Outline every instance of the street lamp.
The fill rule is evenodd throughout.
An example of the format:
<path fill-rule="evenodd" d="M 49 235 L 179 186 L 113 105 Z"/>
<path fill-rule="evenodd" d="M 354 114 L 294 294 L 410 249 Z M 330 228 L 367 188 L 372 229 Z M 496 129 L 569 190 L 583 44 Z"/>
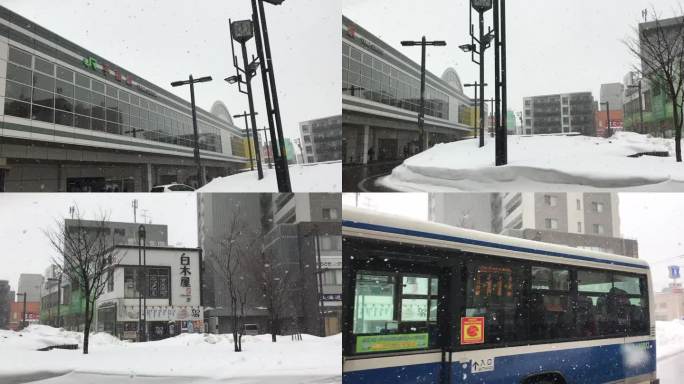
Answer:
<path fill-rule="evenodd" d="M 233 56 L 233 64 L 236 70 L 236 75 L 225 79 L 231 84 L 238 84 L 239 91 L 247 95 L 250 112 L 249 114 L 252 127 L 252 134 L 256 158 L 258 176 L 258 180 L 264 179 L 262 167 L 259 142 L 256 125 L 256 121 L 251 83 L 251 79 L 255 76 L 259 62 L 254 59 L 248 63 L 246 44 L 254 35 L 253 21 L 248 19 L 247 20 L 231 21 L 229 18 L 231 43 L 231 49 Z M 233 44 L 233 40 L 240 43 L 244 69 L 239 67 Z M 245 124 L 248 138 L 249 136 L 249 126 L 247 123 L 247 116 L 245 111 Z M 246 84 L 246 91 L 242 91 L 241 84 Z M 242 81 L 241 73 L 245 74 L 245 81 Z M 250 155 L 250 165 L 251 163 L 251 153 Z"/>
<path fill-rule="evenodd" d="M 642 88 L 642 78 L 639 78 L 638 83 L 637 85 L 628 85 L 628 88 L 636 89 L 638 90 L 639 102 L 640 124 L 640 133 L 643 134 L 645 133 L 644 126 L 643 109 Z"/>
<path fill-rule="evenodd" d="M 284 0 L 251 0 L 252 10 L 252 18 L 258 57 L 261 64 L 261 70 L 264 93 L 274 161 L 279 192 L 292 192 L 290 177 L 281 118 L 272 60 L 267 26 L 263 2 L 265 1 L 273 5 L 281 5 Z"/>
<path fill-rule="evenodd" d="M 192 118 L 194 138 L 194 155 L 197 168 L 197 178 L 198 188 L 204 185 L 205 181 L 204 173 L 201 164 L 199 146 L 199 138 L 197 125 L 195 100 L 194 91 L 194 84 L 197 83 L 212 81 L 212 76 L 207 76 L 195 79 L 189 74 L 189 80 L 175 81 L 171 83 L 171 87 L 176 87 L 190 84 Z"/>
<path fill-rule="evenodd" d="M 475 90 L 474 105 L 476 111 L 478 110 L 477 106 L 478 98 L 478 86 L 481 84 L 476 81 L 474 83 L 464 84 L 464 87 L 474 87 Z M 484 147 L 484 142 L 483 138 L 484 134 L 484 126 L 482 123 L 483 119 L 480 119 L 480 136 L 479 147 Z M 474 137 L 477 137 L 477 123 L 474 123 L 474 128 L 475 132 Z M 484 112 L 480 109 L 479 114 L 481 114 Z M 488 84 L 486 83 L 482 86 L 487 86 Z"/>
<path fill-rule="evenodd" d="M 146 302 L 147 279 L 146 262 L 146 231 L 145 226 L 141 224 L 138 228 L 138 249 L 139 253 L 138 268 L 138 272 L 136 276 L 136 283 L 138 290 L 139 311 L 138 330 L 138 341 L 147 341 Z M 145 277 L 141 284 L 141 275 Z M 141 267 L 143 271 L 143 273 L 141 273 Z"/>
<path fill-rule="evenodd" d="M 58 291 L 57 310 L 57 328 L 59 328 L 61 324 L 60 317 L 61 297 L 62 274 L 60 272 L 59 278 L 48 278 L 47 281 L 56 281 L 58 284 Z"/>
<path fill-rule="evenodd" d="M 610 108 L 609 102 L 602 102 L 599 104 L 607 106 L 606 107 L 607 119 L 607 126 L 606 137 L 609 138 L 612 136 L 611 122 L 610 117 Z"/>
<path fill-rule="evenodd" d="M 425 111 L 425 90 L 426 64 L 426 46 L 446 46 L 446 41 L 426 41 L 426 37 L 424 35 L 420 41 L 401 41 L 401 46 L 421 46 L 421 81 L 420 104 L 418 119 L 419 137 L 419 151 L 422 152 L 427 147 L 425 142 L 426 138 L 424 125 Z"/>

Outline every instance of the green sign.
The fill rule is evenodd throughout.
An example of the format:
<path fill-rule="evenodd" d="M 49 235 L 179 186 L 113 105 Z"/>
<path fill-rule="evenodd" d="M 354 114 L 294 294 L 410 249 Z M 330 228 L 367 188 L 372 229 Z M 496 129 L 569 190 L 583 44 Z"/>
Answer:
<path fill-rule="evenodd" d="M 388 351 L 410 350 L 417 349 L 424 349 L 428 347 L 428 333 L 421 333 L 419 334 L 400 334 L 386 335 L 364 336 L 358 336 L 356 339 L 356 353 L 364 353 Z"/>

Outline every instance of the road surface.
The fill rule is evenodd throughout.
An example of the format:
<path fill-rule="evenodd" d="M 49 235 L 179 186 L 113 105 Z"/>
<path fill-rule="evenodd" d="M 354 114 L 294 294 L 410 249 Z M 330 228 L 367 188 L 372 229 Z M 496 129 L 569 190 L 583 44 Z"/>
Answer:
<path fill-rule="evenodd" d="M 347 165 L 343 166 L 343 192 L 393 192 L 394 190 L 384 187 L 375 185 L 375 182 L 378 178 L 389 175 L 396 166 L 400 165 L 402 160 L 389 162 L 375 163 L 364 165 Z"/>
<path fill-rule="evenodd" d="M 660 384 L 679 384 L 684 382 L 684 352 L 677 354 L 660 360 L 660 358 L 657 363 L 657 369 L 658 377 L 660 380 Z"/>
<path fill-rule="evenodd" d="M 274 376 L 216 379 L 181 376 L 147 376 L 110 374 L 79 372 L 72 372 L 65 374 L 38 372 L 32 375 L 17 377 L 2 377 L 0 381 L 4 384 L 19 384 L 23 383 L 42 384 L 118 384 L 122 383 L 141 384 L 262 384 L 341 384 L 341 376 Z"/>

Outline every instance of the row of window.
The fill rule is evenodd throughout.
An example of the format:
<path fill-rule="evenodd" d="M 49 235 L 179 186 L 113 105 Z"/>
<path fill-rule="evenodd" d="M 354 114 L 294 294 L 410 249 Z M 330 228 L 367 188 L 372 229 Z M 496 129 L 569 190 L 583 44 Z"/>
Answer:
<path fill-rule="evenodd" d="M 342 68 L 343 86 L 349 94 L 416 112 L 420 110 L 420 81 L 390 65 L 343 42 Z M 425 114 L 444 119 L 449 119 L 449 96 L 430 86 L 426 86 L 425 93 Z"/>
<path fill-rule="evenodd" d="M 170 267 L 155 267 L 147 266 L 146 271 L 141 268 L 135 267 L 124 267 L 124 298 L 137 298 L 141 296 L 149 298 L 170 298 Z M 108 280 L 108 291 L 113 291 L 113 276 L 110 272 Z"/>
<path fill-rule="evenodd" d="M 150 140 L 190 147 L 194 147 L 194 137 L 191 118 L 131 93 L 125 91 L 57 65 L 14 47 L 10 46 L 7 70 L 5 113 L 12 116 L 86 129 L 143 138 Z M 222 153 L 220 129 L 198 120 L 199 145 L 201 149 Z"/>
<path fill-rule="evenodd" d="M 354 303 L 352 331 L 357 344 L 356 353 L 372 352 L 359 347 L 366 336 L 394 338 L 424 336 L 427 342 L 412 349 L 433 348 L 445 342 L 440 332 L 441 317 L 448 313 L 457 313 L 462 317 L 478 317 L 484 320 L 484 339 L 478 346 L 500 346 L 530 343 L 567 341 L 583 339 L 619 337 L 649 334 L 648 290 L 646 276 L 602 270 L 553 265 L 491 257 L 481 255 L 470 258 L 464 263 L 462 272 L 455 270 L 446 275 L 438 275 L 364 270 L 355 272 Z M 439 292 L 449 285 L 440 285 L 438 279 L 464 276 L 463 288 L 457 287 L 448 292 Z M 448 307 L 455 302 L 449 295 L 459 295 L 459 291 L 464 296 L 455 301 L 464 304 L 461 308 Z M 382 351 L 389 352 L 393 343 L 388 343 Z M 455 343 L 463 345 L 455 335 Z"/>

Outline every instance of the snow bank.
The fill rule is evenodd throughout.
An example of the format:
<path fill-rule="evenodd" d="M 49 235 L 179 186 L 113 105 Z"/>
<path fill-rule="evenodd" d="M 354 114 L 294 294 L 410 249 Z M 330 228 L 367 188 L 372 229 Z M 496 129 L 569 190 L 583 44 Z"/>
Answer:
<path fill-rule="evenodd" d="M 243 352 L 237 353 L 233 351 L 232 335 L 194 334 L 184 334 L 164 340 L 142 343 L 123 342 L 107 334 L 92 334 L 89 355 L 83 355 L 81 350 L 55 350 L 42 352 L 36 350 L 49 345 L 81 343 L 81 334 L 43 326 L 32 326 L 20 332 L 0 331 L 0 382 L 6 377 L 21 375 L 31 375 L 38 372 L 66 374 L 72 372 L 105 374 L 109 375 L 194 377 L 218 380 L 241 377 L 316 376 L 336 377 L 341 376 L 341 335 L 321 338 L 303 334 L 303 341 L 292 341 L 289 336 L 279 337 L 277 343 L 270 342 L 270 335 L 250 336 L 243 337 Z"/>
<path fill-rule="evenodd" d="M 676 354 L 684 353 L 684 320 L 675 320 L 671 321 L 657 321 L 656 324 L 657 360 L 663 360 Z"/>
<path fill-rule="evenodd" d="M 508 166 L 494 167 L 494 139 L 487 138 L 485 147 L 479 148 L 476 139 L 467 140 L 438 145 L 406 160 L 389 175 L 379 180 L 378 184 L 400 191 L 528 191 L 562 191 L 618 188 L 622 190 L 661 191 L 681 190 L 684 185 L 684 164 L 676 163 L 674 157 L 674 140 L 657 138 L 630 132 L 619 132 L 609 139 L 583 136 L 508 136 Z M 636 154 L 667 151 L 671 157 L 644 156 L 636 158 L 628 157 Z"/>
<path fill-rule="evenodd" d="M 341 176 L 342 168 L 341 161 L 306 164 L 298 164 L 290 165 L 290 177 L 293 192 L 341 192 Z M 198 192 L 278 192 L 275 170 L 264 165 L 264 177 L 261 181 L 257 179 L 257 170 L 249 171 L 221 178 L 217 178 L 198 190 Z"/>

